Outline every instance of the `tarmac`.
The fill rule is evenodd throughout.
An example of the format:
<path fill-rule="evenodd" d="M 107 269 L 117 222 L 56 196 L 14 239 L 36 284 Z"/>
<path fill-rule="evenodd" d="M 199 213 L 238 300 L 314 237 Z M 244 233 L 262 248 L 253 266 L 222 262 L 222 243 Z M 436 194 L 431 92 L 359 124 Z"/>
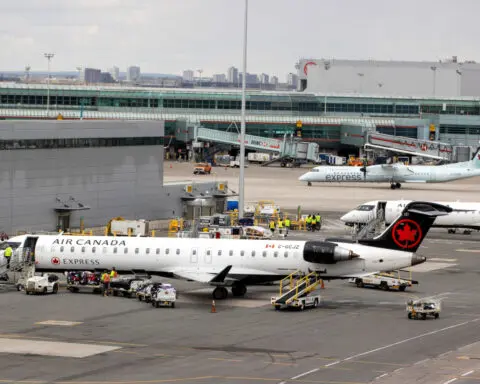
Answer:
<path fill-rule="evenodd" d="M 470 235 L 447 234 L 445 230 L 432 230 L 417 253 L 427 257 L 428 261 L 412 268 L 412 277 L 420 282 L 404 292 L 359 288 L 347 281 L 331 281 L 318 291 L 323 297 L 320 307 L 303 311 L 275 311 L 270 304 L 270 298 L 278 293 L 276 285 L 250 287 L 245 298 L 216 301 L 216 313 L 211 312 L 211 287 L 192 282 L 171 280 L 179 293 L 176 308 L 156 308 L 134 299 L 61 291 L 56 295 L 28 296 L 20 292 L 6 291 L 0 294 L 0 382 L 112 384 L 194 383 L 229 384 L 252 383 L 324 383 L 329 384 L 386 383 L 480 383 L 480 247 L 480 234 L 475 232 Z M 299 171 L 290 169 L 258 169 L 258 177 L 246 178 L 247 199 L 273 200 L 279 205 L 297 193 L 305 207 L 319 210 L 326 219 L 320 232 L 291 234 L 298 239 L 348 235 L 336 216 L 344 205 L 354 206 L 383 194 L 390 200 L 398 191 L 380 184 L 370 190 L 365 185 L 344 187 L 353 198 L 341 197 L 338 186 L 306 188 L 290 176 Z M 404 198 L 451 201 L 455 200 L 474 201 L 478 185 L 473 183 L 443 184 L 447 190 L 404 187 L 400 192 L 415 195 Z M 438 320 L 408 320 L 405 308 L 406 301 L 411 298 L 432 296 L 442 299 L 443 309 Z M 331 209 L 322 209 L 329 204 L 308 191 L 317 191 L 328 199 Z M 176 168 L 165 167 L 168 178 L 181 177 L 167 174 Z M 293 209 L 298 203 L 297 199 L 285 208 Z M 174 163 L 173 167 L 187 168 L 185 164 Z M 282 188 L 268 181 L 274 177 Z M 258 192 L 270 188 L 269 196 Z"/>

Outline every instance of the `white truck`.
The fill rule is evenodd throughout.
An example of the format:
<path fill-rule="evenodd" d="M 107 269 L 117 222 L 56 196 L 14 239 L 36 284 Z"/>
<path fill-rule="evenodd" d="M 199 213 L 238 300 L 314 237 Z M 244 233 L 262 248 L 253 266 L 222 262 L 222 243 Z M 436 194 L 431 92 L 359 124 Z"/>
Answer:
<path fill-rule="evenodd" d="M 231 157 L 230 163 L 230 167 L 233 168 L 239 168 L 240 166 L 240 157 L 238 156 L 236 157 Z M 248 166 L 247 162 L 245 162 L 244 167 L 247 168 Z"/>
<path fill-rule="evenodd" d="M 148 236 L 148 222 L 144 220 L 112 220 L 111 225 L 111 232 L 117 235 L 129 236 L 129 234 L 132 236 Z"/>
<path fill-rule="evenodd" d="M 28 296 L 30 293 L 35 294 L 46 294 L 48 293 L 57 294 L 59 289 L 58 276 L 53 274 L 44 274 L 40 275 L 36 275 L 27 279 L 26 284 L 23 288 Z M 18 287 L 17 289 L 21 290 L 22 287 Z"/>
<path fill-rule="evenodd" d="M 170 306 L 171 308 L 175 308 L 175 304 L 177 296 L 176 295 L 176 289 L 170 284 L 164 282 L 151 296 L 151 302 L 152 306 L 157 308 L 161 306 Z"/>
<path fill-rule="evenodd" d="M 310 308 L 315 308 L 319 306 L 321 302 L 321 295 L 315 294 L 308 294 L 308 295 L 296 298 L 297 299 L 292 300 L 285 304 L 277 304 L 278 297 L 271 297 L 271 304 L 274 305 L 276 311 L 277 310 L 291 308 L 298 309 L 302 311 L 307 308 L 312 307 Z"/>
<path fill-rule="evenodd" d="M 362 288 L 367 286 L 379 288 L 387 291 L 391 289 L 395 289 L 401 291 L 405 291 L 406 287 L 410 287 L 414 284 L 418 284 L 418 281 L 401 277 L 392 273 L 379 273 L 359 278 L 351 278 L 349 282 L 357 285 L 357 287 Z"/>
<path fill-rule="evenodd" d="M 247 156 L 248 161 L 254 163 L 263 163 L 271 160 L 272 159 L 270 154 L 269 153 L 265 153 L 251 152 L 253 153 L 249 153 Z"/>

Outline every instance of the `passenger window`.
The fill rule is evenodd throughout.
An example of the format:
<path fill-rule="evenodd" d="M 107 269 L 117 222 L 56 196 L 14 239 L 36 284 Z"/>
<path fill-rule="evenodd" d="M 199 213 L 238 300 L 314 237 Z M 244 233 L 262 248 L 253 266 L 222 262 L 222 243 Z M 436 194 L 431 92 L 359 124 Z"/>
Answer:
<path fill-rule="evenodd" d="M 251 256 L 254 257 L 255 257 L 255 253 L 256 254 L 254 250 L 251 252 Z"/>
<path fill-rule="evenodd" d="M 150 252 L 150 248 L 146 248 L 146 254 L 149 254 Z"/>
<path fill-rule="evenodd" d="M 278 252 L 276 251 L 275 250 L 274 255 L 275 258 L 278 257 Z"/>
<path fill-rule="evenodd" d="M 288 256 L 288 252 L 285 252 L 284 255 L 285 258 L 289 257 Z"/>
<path fill-rule="evenodd" d="M 124 248 L 124 254 L 127 254 L 128 252 L 128 248 Z"/>
<path fill-rule="evenodd" d="M 233 256 L 233 250 L 230 250 L 229 252 L 229 256 Z"/>
<path fill-rule="evenodd" d="M 85 253 L 85 249 L 84 245 L 81 249 L 81 252 L 84 253 Z"/>
<path fill-rule="evenodd" d="M 245 252 L 242 250 L 240 253 L 241 256 L 244 256 Z"/>
<path fill-rule="evenodd" d="M 104 254 L 107 253 L 107 247 L 103 247 L 103 252 Z"/>
<path fill-rule="evenodd" d="M 177 249 L 176 252 L 177 255 L 181 254 L 180 253 L 180 249 Z"/>
<path fill-rule="evenodd" d="M 71 253 L 72 253 L 76 250 L 75 249 L 72 245 L 71 249 Z"/>
<path fill-rule="evenodd" d="M 211 255 L 211 251 L 209 250 L 208 249 L 206 254 L 209 256 Z"/>
<path fill-rule="evenodd" d="M 92 247 L 92 253 L 95 253 L 96 251 L 96 247 Z"/>
<path fill-rule="evenodd" d="M 195 249 L 193 250 L 192 251 L 192 255 L 196 255 L 196 249 Z"/>
<path fill-rule="evenodd" d="M 135 248 L 135 254 L 138 254 L 139 252 L 139 248 Z"/>
<path fill-rule="evenodd" d="M 156 254 L 159 255 L 160 254 L 160 250 L 158 247 L 156 250 Z"/>
<path fill-rule="evenodd" d="M 60 248 L 60 252 L 64 252 L 64 246 L 61 246 Z"/>
<path fill-rule="evenodd" d="M 267 256 L 267 252 L 265 251 L 263 251 L 262 254 L 263 257 L 266 257 Z"/>
<path fill-rule="evenodd" d="M 222 251 L 220 250 L 218 250 L 218 256 L 221 256 L 222 255 Z"/>
<path fill-rule="evenodd" d="M 168 247 L 165 251 L 165 254 L 168 255 L 169 254 L 169 250 Z"/>
<path fill-rule="evenodd" d="M 114 247 L 113 252 L 115 254 L 116 254 L 118 249 L 116 248 L 118 247 Z"/>

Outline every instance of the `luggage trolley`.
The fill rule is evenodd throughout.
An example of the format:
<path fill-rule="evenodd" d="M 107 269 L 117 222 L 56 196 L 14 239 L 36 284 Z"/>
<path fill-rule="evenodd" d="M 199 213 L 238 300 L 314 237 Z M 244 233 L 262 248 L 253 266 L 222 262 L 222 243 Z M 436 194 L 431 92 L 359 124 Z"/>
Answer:
<path fill-rule="evenodd" d="M 425 299 L 411 300 L 407 301 L 406 309 L 408 314 L 408 319 L 419 319 L 426 320 L 427 316 L 433 317 L 438 320 L 441 310 L 441 301 L 436 299 L 424 298 Z"/>

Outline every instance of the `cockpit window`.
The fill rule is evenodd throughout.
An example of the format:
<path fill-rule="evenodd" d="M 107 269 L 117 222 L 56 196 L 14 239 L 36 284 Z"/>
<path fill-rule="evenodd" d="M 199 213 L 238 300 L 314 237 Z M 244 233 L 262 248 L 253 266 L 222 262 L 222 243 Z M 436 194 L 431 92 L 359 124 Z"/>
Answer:
<path fill-rule="evenodd" d="M 312 171 L 310 172 L 319 172 L 319 169 L 314 168 L 310 170 Z"/>
<path fill-rule="evenodd" d="M 361 205 L 355 209 L 358 211 L 370 211 L 374 209 L 374 205 Z"/>
<path fill-rule="evenodd" d="M 0 250 L 4 250 L 9 246 L 13 249 L 15 249 L 19 247 L 21 243 L 19 242 L 5 242 L 0 244 Z"/>

